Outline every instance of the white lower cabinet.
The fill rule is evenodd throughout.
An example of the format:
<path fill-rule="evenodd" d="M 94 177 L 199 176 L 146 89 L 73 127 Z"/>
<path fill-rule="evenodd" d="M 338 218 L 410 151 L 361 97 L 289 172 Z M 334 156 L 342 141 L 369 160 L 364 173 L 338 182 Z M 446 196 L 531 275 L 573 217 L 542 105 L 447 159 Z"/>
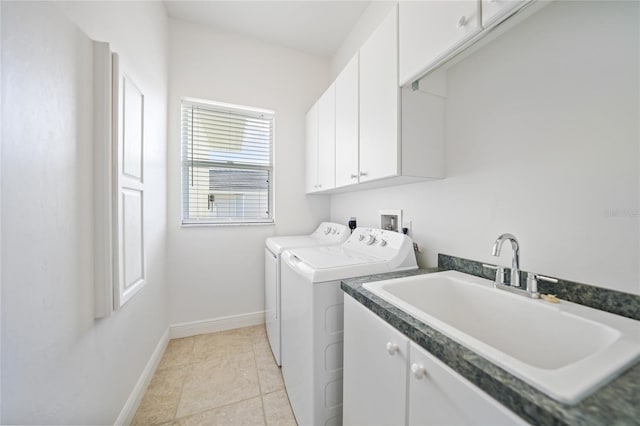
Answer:
<path fill-rule="evenodd" d="M 414 343 L 410 342 L 408 409 L 407 425 L 416 425 L 526 425 L 527 423 L 428 352 Z"/>
<path fill-rule="evenodd" d="M 401 425 L 405 423 L 406 387 L 406 377 L 409 339 L 371 312 L 350 296 L 344 295 L 344 350 L 343 373 L 343 425 Z"/>
<path fill-rule="evenodd" d="M 343 422 L 347 425 L 527 425 L 525 421 L 521 419 L 481 390 L 378 317 L 350 296 L 345 295 L 344 314 L 344 389 Z"/>

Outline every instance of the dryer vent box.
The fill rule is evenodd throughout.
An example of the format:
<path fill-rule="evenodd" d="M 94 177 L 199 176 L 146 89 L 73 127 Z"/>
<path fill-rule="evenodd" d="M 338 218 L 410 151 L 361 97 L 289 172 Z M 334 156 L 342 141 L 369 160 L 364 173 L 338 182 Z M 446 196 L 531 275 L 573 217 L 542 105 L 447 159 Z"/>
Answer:
<path fill-rule="evenodd" d="M 388 230 L 397 232 L 401 232 L 402 224 L 402 210 L 379 210 L 380 218 L 380 228 L 384 230 Z"/>

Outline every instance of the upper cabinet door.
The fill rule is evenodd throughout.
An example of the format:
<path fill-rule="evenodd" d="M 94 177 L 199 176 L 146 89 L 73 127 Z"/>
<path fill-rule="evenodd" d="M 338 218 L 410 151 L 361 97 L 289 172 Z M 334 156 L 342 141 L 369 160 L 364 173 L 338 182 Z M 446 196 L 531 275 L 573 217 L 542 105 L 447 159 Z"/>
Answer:
<path fill-rule="evenodd" d="M 530 0 L 482 0 L 482 27 L 486 28 L 495 24 L 507 17 L 513 12 L 520 8 Z"/>
<path fill-rule="evenodd" d="M 462 0 L 458 1 L 400 1 L 399 6 L 399 43 L 400 47 L 399 56 L 399 80 L 401 85 L 409 83 L 433 65 L 481 31 L 480 14 L 480 2 L 476 0 Z"/>
<path fill-rule="evenodd" d="M 397 5 L 392 10 L 360 49 L 360 182 L 368 181 L 397 175 L 399 170 L 399 97 L 398 74 L 398 28 Z"/>
<path fill-rule="evenodd" d="M 359 108 L 358 104 L 359 58 L 357 53 L 350 61 L 339 75 L 335 81 L 336 103 L 336 187 L 340 187 L 358 183 L 359 161 Z"/>
<path fill-rule="evenodd" d="M 336 121 L 335 98 L 335 84 L 332 84 L 322 96 L 318 103 L 319 107 L 318 114 L 318 163 L 317 167 L 318 171 L 318 190 L 325 190 L 335 188 L 335 141 Z"/>
<path fill-rule="evenodd" d="M 306 132 L 305 136 L 306 162 L 305 166 L 306 178 L 306 184 L 305 189 L 307 193 L 317 192 L 318 188 L 318 101 L 311 108 L 306 115 L 305 124 L 305 128 Z"/>

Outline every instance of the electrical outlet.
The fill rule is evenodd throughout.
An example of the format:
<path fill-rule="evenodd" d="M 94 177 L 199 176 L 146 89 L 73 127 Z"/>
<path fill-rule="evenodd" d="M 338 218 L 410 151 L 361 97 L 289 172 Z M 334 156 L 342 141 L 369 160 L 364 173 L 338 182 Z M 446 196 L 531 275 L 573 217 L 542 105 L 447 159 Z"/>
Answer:
<path fill-rule="evenodd" d="M 411 236 L 412 234 L 412 221 L 410 220 L 404 220 L 402 223 L 402 228 L 407 228 L 408 232 L 407 231 L 407 235 Z"/>

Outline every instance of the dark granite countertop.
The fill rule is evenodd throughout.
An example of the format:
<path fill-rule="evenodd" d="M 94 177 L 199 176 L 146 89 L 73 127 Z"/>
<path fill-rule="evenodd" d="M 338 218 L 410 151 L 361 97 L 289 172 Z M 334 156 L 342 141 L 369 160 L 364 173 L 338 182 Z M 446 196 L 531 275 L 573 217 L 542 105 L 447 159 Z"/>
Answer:
<path fill-rule="evenodd" d="M 397 272 L 343 280 L 341 286 L 342 290 L 354 298 L 388 323 L 514 412 L 533 425 L 640 425 L 640 362 L 625 371 L 615 379 L 575 405 L 565 405 L 547 396 L 537 389 L 517 378 L 475 352 L 470 350 L 363 288 L 364 283 L 408 276 L 431 273 L 446 269 L 430 268 L 401 272 Z"/>

